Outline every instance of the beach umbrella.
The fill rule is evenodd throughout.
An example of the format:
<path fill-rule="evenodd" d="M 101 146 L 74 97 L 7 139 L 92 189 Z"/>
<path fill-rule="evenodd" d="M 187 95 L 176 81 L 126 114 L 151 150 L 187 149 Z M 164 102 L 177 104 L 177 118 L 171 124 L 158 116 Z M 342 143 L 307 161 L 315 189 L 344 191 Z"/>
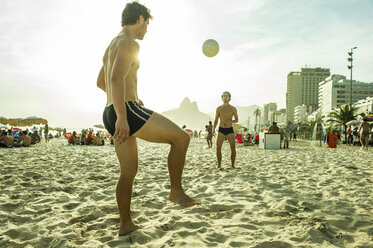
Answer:
<path fill-rule="evenodd" d="M 346 125 L 360 125 L 362 121 L 360 120 L 352 120 L 348 122 L 347 121 Z"/>
<path fill-rule="evenodd" d="M 6 125 L 7 124 L 6 121 L 7 123 L 7 118 L 3 117 L 4 116 L 0 116 L 0 124 Z"/>
<path fill-rule="evenodd" d="M 366 117 L 367 121 L 373 121 L 373 114 L 369 114 L 364 117 L 365 119 Z"/>
<path fill-rule="evenodd" d="M 100 124 L 96 124 L 95 126 L 94 124 L 94 127 L 102 129 L 105 129 L 104 125 Z"/>
<path fill-rule="evenodd" d="M 20 121 L 23 125 L 27 126 L 38 125 L 42 125 L 40 124 L 44 125 L 48 123 L 48 121 L 46 119 L 40 118 L 33 116 L 32 117 L 24 118 L 26 119 L 21 119 L 21 121 Z"/>
<path fill-rule="evenodd" d="M 9 118 L 11 119 L 7 119 L 5 124 L 7 124 L 11 126 L 22 126 L 22 123 L 20 123 L 19 119 L 15 119 Z"/>

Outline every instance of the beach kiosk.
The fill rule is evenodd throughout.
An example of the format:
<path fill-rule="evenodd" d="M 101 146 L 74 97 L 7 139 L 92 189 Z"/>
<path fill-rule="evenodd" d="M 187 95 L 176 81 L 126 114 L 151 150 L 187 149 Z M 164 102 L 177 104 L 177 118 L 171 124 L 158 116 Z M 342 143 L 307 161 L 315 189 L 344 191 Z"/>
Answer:
<path fill-rule="evenodd" d="M 266 149 L 281 149 L 281 134 L 279 133 L 274 133 L 260 132 L 259 135 L 259 148 Z"/>

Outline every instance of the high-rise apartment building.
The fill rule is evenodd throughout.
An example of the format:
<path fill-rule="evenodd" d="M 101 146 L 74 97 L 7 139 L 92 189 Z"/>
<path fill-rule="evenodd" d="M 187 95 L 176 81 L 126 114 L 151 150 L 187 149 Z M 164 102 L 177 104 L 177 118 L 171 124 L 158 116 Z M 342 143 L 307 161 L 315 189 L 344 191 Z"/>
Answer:
<path fill-rule="evenodd" d="M 272 111 L 276 111 L 277 109 L 277 103 L 267 103 L 269 104 L 264 104 L 263 115 L 263 123 L 268 125 L 271 122 L 269 114 Z"/>
<path fill-rule="evenodd" d="M 319 82 L 330 76 L 330 69 L 317 67 L 318 68 L 301 68 L 301 70 L 296 72 L 290 72 L 287 76 L 287 84 L 286 101 L 287 115 L 288 121 L 294 122 L 294 108 L 301 105 L 304 105 L 308 107 L 311 107 L 313 111 L 317 110 L 319 99 L 318 101 Z"/>
<path fill-rule="evenodd" d="M 319 83 L 319 106 L 321 110 L 322 117 L 327 117 L 330 112 L 334 109 L 339 107 L 350 102 L 350 80 L 347 80 L 345 76 L 341 75 L 334 74 L 331 76 L 326 78 L 326 79 Z M 352 102 L 355 103 L 363 99 L 373 96 L 373 83 L 368 83 L 352 80 Z"/>

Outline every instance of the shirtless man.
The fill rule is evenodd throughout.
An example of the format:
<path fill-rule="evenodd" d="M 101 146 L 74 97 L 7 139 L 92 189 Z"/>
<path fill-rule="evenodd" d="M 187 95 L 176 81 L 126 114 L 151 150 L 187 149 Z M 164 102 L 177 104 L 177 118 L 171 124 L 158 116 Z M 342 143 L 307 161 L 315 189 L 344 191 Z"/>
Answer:
<path fill-rule="evenodd" d="M 12 135 L 8 135 L 8 132 L 4 130 L 3 130 L 0 135 L 0 147 L 10 148 L 13 147 L 14 143 L 14 137 Z"/>
<path fill-rule="evenodd" d="M 48 124 L 45 124 L 44 130 L 45 140 L 47 142 L 49 142 L 49 129 Z"/>
<path fill-rule="evenodd" d="M 362 146 L 361 149 L 362 149 L 366 148 L 364 149 L 368 150 L 369 140 L 369 136 L 371 127 L 369 123 L 367 122 L 367 118 L 363 118 L 363 122 L 360 126 L 358 133 L 362 130 L 360 137 L 360 141 Z"/>
<path fill-rule="evenodd" d="M 206 131 L 208 132 L 207 137 L 207 141 L 209 149 L 210 148 L 212 148 L 212 144 L 213 130 L 212 122 L 210 121 L 209 120 L 209 125 L 207 126 Z"/>
<path fill-rule="evenodd" d="M 147 27 L 151 18 L 150 11 L 144 6 L 136 2 L 127 4 L 122 14 L 122 31 L 112 40 L 105 53 L 103 59 L 103 65 L 99 73 L 97 84 L 107 95 L 107 101 L 103 116 L 104 125 L 114 139 L 116 153 L 120 164 L 120 175 L 116 189 L 116 195 L 120 216 L 120 222 L 119 235 L 124 235 L 141 227 L 134 224 L 130 215 L 130 207 L 133 184 L 138 167 L 138 154 L 136 137 L 147 141 L 159 143 L 169 143 L 171 147 L 168 157 L 168 168 L 171 186 L 169 200 L 184 207 L 200 204 L 185 194 L 182 185 L 182 174 L 190 138 L 187 133 L 171 121 L 159 114 L 143 107 L 142 101 L 138 99 L 137 88 L 137 71 L 139 67 L 138 53 L 139 45 L 135 40 L 142 40 L 147 32 Z"/>
<path fill-rule="evenodd" d="M 221 166 L 221 162 L 222 158 L 221 149 L 223 143 L 226 137 L 229 142 L 231 150 L 231 165 L 233 169 L 236 157 L 235 142 L 235 136 L 233 130 L 232 123 L 237 123 L 238 121 L 237 111 L 236 108 L 230 105 L 229 102 L 231 100 L 231 96 L 229 92 L 223 92 L 222 97 L 223 104 L 217 108 L 216 113 L 213 130 L 217 127 L 218 120 L 220 117 L 220 123 L 219 130 L 216 143 L 217 145 L 216 151 L 217 155 L 218 167 L 219 169 Z M 234 117 L 234 120 L 231 119 Z"/>
<path fill-rule="evenodd" d="M 27 131 L 21 131 L 19 134 L 19 138 L 22 140 L 23 144 L 23 146 L 28 147 L 31 145 L 31 137 L 27 135 Z"/>

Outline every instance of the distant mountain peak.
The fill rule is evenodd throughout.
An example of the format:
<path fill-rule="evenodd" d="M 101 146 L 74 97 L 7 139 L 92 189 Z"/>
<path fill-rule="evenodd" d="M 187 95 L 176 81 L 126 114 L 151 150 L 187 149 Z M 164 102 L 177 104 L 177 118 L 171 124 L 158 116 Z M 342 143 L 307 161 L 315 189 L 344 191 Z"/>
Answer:
<path fill-rule="evenodd" d="M 198 106 L 196 102 L 194 100 L 192 103 L 188 97 L 185 97 L 181 103 L 179 108 L 183 110 L 199 111 L 198 108 Z"/>
<path fill-rule="evenodd" d="M 192 103 L 191 102 L 188 97 L 185 97 L 181 103 L 179 108 L 184 108 L 182 107 L 188 106 Z"/>

